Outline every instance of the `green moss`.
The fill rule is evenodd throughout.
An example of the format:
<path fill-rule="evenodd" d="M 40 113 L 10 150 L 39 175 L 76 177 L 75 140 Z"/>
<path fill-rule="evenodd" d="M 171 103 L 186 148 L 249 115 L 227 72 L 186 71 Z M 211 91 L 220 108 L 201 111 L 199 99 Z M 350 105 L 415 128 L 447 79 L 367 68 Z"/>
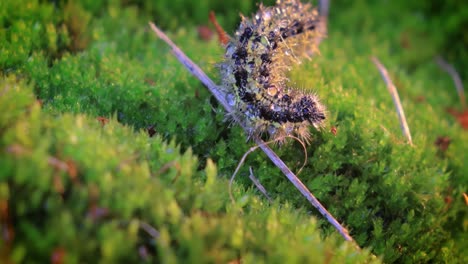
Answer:
<path fill-rule="evenodd" d="M 260 152 L 250 154 L 233 187 L 236 204 L 231 204 L 226 183 L 245 151 L 252 147 L 239 127 L 225 124 L 223 112 L 204 87 L 173 58 L 168 48 L 149 31 L 146 21 L 153 20 L 171 30 L 170 37 L 213 78 L 217 79 L 216 66 L 224 51 L 216 41 L 202 42 L 196 35 L 196 25 L 207 24 L 208 11 L 214 9 L 222 24 L 234 30 L 239 11 L 249 15 L 255 8 L 254 2 L 242 1 L 224 5 L 203 1 L 196 5 L 183 1 L 110 1 L 98 2 L 85 0 L 77 2 L 4 1 L 0 3 L 0 70 L 2 74 L 0 84 L 0 204 L 8 204 L 8 217 L 2 210 L 0 217 L 1 228 L 14 229 L 14 240 L 0 240 L 0 259 L 18 262 L 46 262 L 63 250 L 67 262 L 185 262 L 227 262 L 239 259 L 243 262 L 359 263 L 375 261 L 366 250 L 357 252 L 337 235 L 335 231 Z M 467 134 L 445 108 L 457 107 L 458 99 L 450 78 L 433 63 L 432 57 L 445 47 L 441 41 L 463 23 L 461 18 L 433 33 L 420 24 L 419 4 L 407 6 L 399 2 L 343 1 L 332 5 L 328 38 L 321 45 L 321 55 L 293 70 L 290 78 L 303 87 L 317 92 L 327 106 L 330 114 L 326 130 L 314 133 L 306 166 L 299 177 L 340 222 L 345 224 L 359 244 L 388 263 L 467 262 L 465 234 L 467 209 L 462 196 L 468 186 L 466 152 Z M 370 56 L 377 56 L 387 67 L 399 89 L 415 145 L 409 147 L 402 136 L 391 99 Z M 301 168 L 304 154 L 298 144 L 292 143 L 276 151 L 294 171 Z M 269 205 L 247 178 L 249 165 L 275 201 Z M 445 152 L 433 145 L 440 135 L 450 138 L 451 144 Z M 443 16 L 423 17 L 433 25 Z M 468 57 L 460 55 L 455 65 L 464 65 Z M 337 128 L 336 136 L 327 131 L 332 125 Z M 111 120 L 103 126 L 97 117 Z M 152 238 L 150 227 L 159 234 Z M 152 138 L 148 130 L 156 132 Z"/>
<path fill-rule="evenodd" d="M 5 150 L 1 154 L 1 199 L 8 201 L 9 212 L 8 221 L 14 221 L 15 236 L 13 241 L 2 241 L 3 246 L 10 245 L 9 259 L 15 262 L 30 262 L 50 259 L 58 247 L 65 250 L 65 260 L 72 263 L 91 262 L 97 258 L 104 262 L 152 260 L 190 262 L 227 262 L 240 258 L 246 262 L 296 261 L 329 258 L 332 263 L 371 261 L 378 262 L 365 251 L 357 254 L 351 244 L 345 243 L 336 235 L 326 240 L 321 239 L 314 220 L 290 206 L 277 203 L 270 206 L 253 194 L 252 190 L 244 191 L 244 199 L 248 200 L 243 212 L 232 206 L 223 189 L 227 191 L 227 181 L 216 176 L 216 165 L 209 159 L 205 170 L 197 170 L 198 159 L 188 150 L 181 154 L 179 147 L 173 142 L 167 144 L 158 136 L 149 139 L 144 131 L 135 132 L 119 123 L 114 119 L 104 125 L 94 119 L 81 115 L 64 114 L 54 117 L 41 111 L 39 105 L 33 98 L 31 89 L 11 76 L 1 81 L 2 133 L 1 148 Z M 294 247 L 294 255 L 290 250 L 285 244 Z M 156 234 L 149 232 L 153 227 Z"/>

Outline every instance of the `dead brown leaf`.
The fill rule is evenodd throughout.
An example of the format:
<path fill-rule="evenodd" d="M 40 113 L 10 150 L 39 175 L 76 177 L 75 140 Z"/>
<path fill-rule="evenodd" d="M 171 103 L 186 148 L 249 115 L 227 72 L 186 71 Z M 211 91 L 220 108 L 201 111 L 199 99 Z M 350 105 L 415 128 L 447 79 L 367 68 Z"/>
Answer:
<path fill-rule="evenodd" d="M 468 109 L 466 109 L 462 111 L 458 111 L 454 109 L 450 108 L 451 109 L 447 109 L 448 114 L 449 113 L 456 118 L 458 122 L 464 130 L 468 130 Z"/>
<path fill-rule="evenodd" d="M 451 142 L 451 139 L 449 137 L 445 136 L 439 136 L 434 143 L 438 148 L 441 152 L 445 152 L 449 146 Z"/>
<path fill-rule="evenodd" d="M 101 123 L 102 126 L 106 125 L 109 121 L 109 119 L 104 117 L 99 116 L 98 118 L 97 116 L 97 120 Z"/>
<path fill-rule="evenodd" d="M 212 39 L 213 35 L 213 31 L 207 26 L 202 25 L 197 28 L 199 38 L 202 40 L 206 41 L 210 41 Z"/>
<path fill-rule="evenodd" d="M 61 247 L 56 247 L 53 251 L 51 255 L 51 263 L 54 264 L 61 264 L 65 263 L 65 259 L 66 253 L 65 249 Z"/>

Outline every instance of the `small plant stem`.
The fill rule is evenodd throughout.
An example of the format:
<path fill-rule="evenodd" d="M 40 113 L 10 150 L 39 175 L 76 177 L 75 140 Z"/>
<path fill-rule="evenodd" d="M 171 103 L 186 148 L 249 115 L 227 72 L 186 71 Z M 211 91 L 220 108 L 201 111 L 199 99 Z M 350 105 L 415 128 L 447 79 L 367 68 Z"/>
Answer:
<path fill-rule="evenodd" d="M 257 144 L 265 153 L 270 159 L 285 175 L 293 184 L 307 199 L 337 230 L 347 241 L 354 241 L 349 234 L 348 230 L 341 225 L 326 209 L 318 200 L 297 177 L 267 144 L 263 140 L 256 136 L 251 136 Z M 223 94 L 215 83 L 193 62 L 158 28 L 156 27 L 154 23 L 150 22 L 149 25 L 158 37 L 164 41 L 170 46 L 175 57 L 197 78 L 204 84 L 215 97 L 216 99 L 225 109 L 229 114 L 233 111 L 231 106 L 227 102 Z M 237 123 L 242 126 L 245 131 L 248 131 L 246 127 L 240 121 L 236 119 L 235 115 L 232 115 Z"/>
<path fill-rule="evenodd" d="M 465 109 L 466 107 L 466 98 L 465 96 L 463 84 L 460 76 L 454 67 L 446 61 L 441 57 L 437 55 L 436 60 L 436 61 L 440 68 L 441 68 L 448 73 L 451 77 L 453 81 L 457 91 L 460 101 L 462 108 Z"/>
<path fill-rule="evenodd" d="M 235 177 L 245 161 L 245 160 L 249 154 L 253 152 L 258 148 L 259 148 L 259 145 L 257 145 L 252 147 L 247 151 L 246 151 L 241 159 L 238 164 L 234 172 L 231 177 L 229 182 L 229 186 L 228 191 L 229 189 L 229 195 L 232 202 L 235 203 L 235 201 L 234 197 L 232 193 L 232 184 L 234 180 Z M 267 144 L 269 143 L 265 143 L 263 144 Z"/>
<path fill-rule="evenodd" d="M 229 41 L 229 37 L 227 34 L 219 24 L 216 18 L 214 11 L 211 11 L 209 15 L 210 20 L 214 26 L 217 32 L 218 37 L 219 41 L 222 45 L 227 45 L 227 44 Z"/>
<path fill-rule="evenodd" d="M 54 168 L 60 170 L 60 171 L 69 172 L 70 170 L 69 165 L 65 162 L 55 157 L 51 156 L 47 156 L 47 163 Z M 17 144 L 10 145 L 12 146 L 7 147 L 7 151 L 14 154 L 15 155 L 20 156 L 24 155 L 28 155 L 32 153 L 32 151 L 27 149 L 22 146 Z"/>
<path fill-rule="evenodd" d="M 145 222 L 139 220 L 139 227 L 152 237 L 155 239 L 158 239 L 160 235 L 160 233 L 152 226 Z"/>
<path fill-rule="evenodd" d="M 404 135 L 407 139 L 409 144 L 413 145 L 412 139 L 405 115 L 398 93 L 397 89 L 393 83 L 386 69 L 380 62 L 376 57 L 372 57 L 372 60 L 378 69 L 387 87 L 387 88 L 391 95 L 398 115 L 400 123 L 401 128 Z"/>
<path fill-rule="evenodd" d="M 267 199 L 270 203 L 272 203 L 272 199 L 271 199 L 263 185 L 260 182 L 254 175 L 252 167 L 249 167 L 249 173 L 250 171 L 249 177 L 254 184 L 257 188 Z"/>
<path fill-rule="evenodd" d="M 319 29 L 320 35 L 326 36 L 327 32 L 328 15 L 329 13 L 330 5 L 330 1 L 328 0 L 319 0 L 319 11 L 320 21 L 318 31 Z M 319 37 L 317 45 L 318 44 L 320 44 L 320 41 L 324 39 Z"/>

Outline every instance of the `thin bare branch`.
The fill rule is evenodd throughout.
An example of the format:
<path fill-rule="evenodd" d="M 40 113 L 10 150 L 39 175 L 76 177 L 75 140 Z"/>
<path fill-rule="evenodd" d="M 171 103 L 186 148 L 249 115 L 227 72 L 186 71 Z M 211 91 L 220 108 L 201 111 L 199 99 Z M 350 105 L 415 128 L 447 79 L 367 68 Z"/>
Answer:
<path fill-rule="evenodd" d="M 390 92 L 399 118 L 400 124 L 403 134 L 407 139 L 409 144 L 413 145 L 412 139 L 408 125 L 406 119 L 404 112 L 398 93 L 397 89 L 393 83 L 386 69 L 380 62 L 376 57 L 372 57 L 371 59 L 378 69 L 383 79 L 387 86 L 389 92 Z"/>
<path fill-rule="evenodd" d="M 271 199 L 263 185 L 260 182 L 254 175 L 252 167 L 249 167 L 249 173 L 250 171 L 249 177 L 254 184 L 261 193 L 267 198 L 270 203 L 272 203 L 272 199 Z"/>
<path fill-rule="evenodd" d="M 160 234 L 154 227 L 143 221 L 139 220 L 139 227 L 152 237 L 155 239 L 158 239 Z"/>
<path fill-rule="evenodd" d="M 329 11 L 330 5 L 329 0 L 319 0 L 319 14 L 320 20 L 317 29 L 319 33 L 319 35 L 315 40 L 315 46 L 318 47 L 322 40 L 327 36 L 328 20 Z"/>
<path fill-rule="evenodd" d="M 446 61 L 441 57 L 437 55 L 436 60 L 436 61 L 440 68 L 441 68 L 448 73 L 451 77 L 453 81 L 457 91 L 460 101 L 462 108 L 465 109 L 466 107 L 466 98 L 465 96 L 463 84 L 460 76 L 454 67 Z"/>
<path fill-rule="evenodd" d="M 308 200 L 337 230 L 347 241 L 353 241 L 352 237 L 349 234 L 348 230 L 341 225 L 326 209 L 318 200 L 297 177 L 267 144 L 257 136 L 251 136 L 257 144 L 265 153 L 270 159 L 285 175 L 293 184 Z M 165 41 L 171 48 L 172 52 L 179 61 L 197 78 L 206 86 L 228 113 L 232 113 L 232 108 L 226 101 L 223 94 L 219 90 L 217 85 L 192 61 L 160 30 L 152 23 L 150 21 L 149 25 L 158 37 Z M 246 130 L 248 129 L 238 120 L 234 120 Z"/>
<path fill-rule="evenodd" d="M 320 0 L 319 3 L 319 13 L 322 18 L 327 18 L 329 14 L 330 5 L 329 0 Z"/>
<path fill-rule="evenodd" d="M 172 50 L 171 50 L 174 55 L 185 67 L 189 71 L 203 83 L 215 97 L 218 102 L 225 108 L 227 112 L 232 112 L 231 106 L 227 103 L 225 98 L 218 88 L 218 87 L 203 71 L 184 54 L 184 52 L 179 49 L 167 36 L 166 34 L 156 27 L 154 23 L 150 22 L 149 24 L 152 29 L 158 37 L 164 41 L 170 46 Z"/>

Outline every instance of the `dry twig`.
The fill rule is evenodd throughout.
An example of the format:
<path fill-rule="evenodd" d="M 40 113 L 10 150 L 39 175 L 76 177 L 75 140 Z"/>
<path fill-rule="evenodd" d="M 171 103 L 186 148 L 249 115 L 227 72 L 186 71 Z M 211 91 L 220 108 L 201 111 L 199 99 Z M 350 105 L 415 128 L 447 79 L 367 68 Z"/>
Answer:
<path fill-rule="evenodd" d="M 372 57 L 372 60 L 378 69 L 383 79 L 387 86 L 388 90 L 390 93 L 392 97 L 399 119 L 401 128 L 404 135 L 407 139 L 409 144 L 413 145 L 412 139 L 408 125 L 406 119 L 404 112 L 398 93 L 397 89 L 393 83 L 386 69 L 380 62 L 376 57 Z"/>
<path fill-rule="evenodd" d="M 268 200 L 271 204 L 272 203 L 272 199 L 271 199 L 263 185 L 262 185 L 258 179 L 254 176 L 252 167 L 249 167 L 249 173 L 250 171 L 249 177 L 254 184 L 259 190 Z"/>
<path fill-rule="evenodd" d="M 461 104 L 462 108 L 465 109 L 466 107 L 466 98 L 465 96 L 463 84 L 460 76 L 454 67 L 446 61 L 441 57 L 437 55 L 436 60 L 437 64 L 450 75 L 453 81 L 457 91 Z"/>
<path fill-rule="evenodd" d="M 328 0 L 320 0 L 319 3 L 319 9 L 320 21 L 319 27 L 320 35 L 325 36 L 326 36 L 327 32 L 327 28 L 328 16 L 329 12 L 330 4 Z M 324 39 L 323 38 L 319 38 L 317 44 L 320 44 L 320 41 Z"/>
<path fill-rule="evenodd" d="M 229 41 L 229 37 L 227 34 L 219 24 L 217 21 L 215 14 L 212 10 L 209 15 L 210 20 L 214 26 L 217 32 L 218 38 L 220 43 L 224 45 L 226 45 Z"/>
<path fill-rule="evenodd" d="M 228 189 L 229 195 L 232 202 L 233 203 L 235 203 L 235 201 L 234 197 L 232 193 L 232 184 L 238 172 L 244 163 L 248 155 L 256 150 L 261 146 L 259 145 L 257 145 L 252 147 L 247 151 L 246 151 L 240 160 L 234 172 L 231 177 L 229 182 Z M 266 144 L 264 145 L 270 144 L 275 142 L 275 140 L 273 140 L 266 142 L 262 142 L 262 144 Z"/>
<path fill-rule="evenodd" d="M 54 168 L 61 171 L 66 172 L 73 178 L 77 177 L 76 176 L 76 169 L 72 165 L 53 156 L 47 156 L 47 163 Z M 6 148 L 7 152 L 11 153 L 17 156 L 29 155 L 33 152 L 32 151 L 18 144 L 13 144 L 11 145 Z"/>
<path fill-rule="evenodd" d="M 154 227 L 147 223 L 143 221 L 139 220 L 138 219 L 139 225 L 139 227 L 152 237 L 155 239 L 158 239 L 160 235 L 160 234 Z"/>

